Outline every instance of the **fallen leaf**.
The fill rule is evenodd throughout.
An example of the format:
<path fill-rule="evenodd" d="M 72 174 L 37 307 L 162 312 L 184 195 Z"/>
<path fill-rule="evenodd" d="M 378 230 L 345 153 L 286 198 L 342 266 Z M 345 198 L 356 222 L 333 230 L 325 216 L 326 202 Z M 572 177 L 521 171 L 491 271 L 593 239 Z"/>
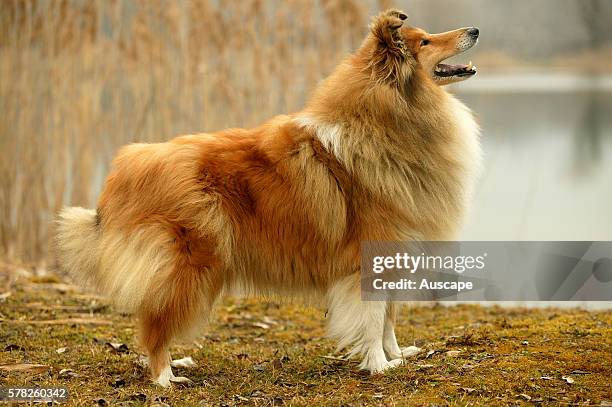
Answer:
<path fill-rule="evenodd" d="M 264 316 L 263 318 L 263 322 L 270 325 L 278 325 L 278 322 L 267 316 Z"/>
<path fill-rule="evenodd" d="M 62 378 L 66 378 L 77 377 L 78 375 L 71 369 L 61 369 L 58 375 L 58 377 Z"/>
<path fill-rule="evenodd" d="M 136 393 L 129 396 L 129 399 L 132 400 L 144 402 L 148 399 L 147 398 L 146 394 L 142 393 Z"/>
<path fill-rule="evenodd" d="M 110 382 L 111 387 L 116 388 L 121 387 L 125 385 L 125 381 L 124 379 L 120 377 L 116 377 Z"/>
<path fill-rule="evenodd" d="M 0 365 L 0 371 L 11 372 L 21 372 L 42 373 L 51 370 L 50 366 L 41 364 L 10 364 L 8 365 Z"/>
<path fill-rule="evenodd" d="M 23 346 L 16 344 L 8 344 L 4 349 L 5 352 L 16 351 L 25 351 L 25 349 Z"/>
<path fill-rule="evenodd" d="M 174 378 L 170 378 L 170 381 L 173 385 L 181 387 L 187 387 L 191 386 L 195 384 L 193 381 L 185 377 L 172 377 Z"/>
<path fill-rule="evenodd" d="M 262 322 L 254 322 L 256 323 L 252 323 L 252 326 L 263 329 L 269 329 L 270 327 L 271 326 L 267 324 Z"/>
<path fill-rule="evenodd" d="M 5 300 L 13 294 L 9 291 L 1 294 L 0 295 L 0 302 L 2 302 L 7 301 Z"/>
<path fill-rule="evenodd" d="M 465 387 L 466 388 L 461 388 L 461 390 L 469 394 L 470 394 L 477 390 L 475 388 L 471 388 Z"/>
<path fill-rule="evenodd" d="M 420 370 L 424 370 L 434 367 L 434 365 L 432 364 L 420 364 L 422 365 L 417 365 L 419 371 Z"/>
<path fill-rule="evenodd" d="M 57 349 L 56 348 L 56 353 L 61 354 L 65 353 L 67 349 L 66 347 L 61 347 Z"/>
<path fill-rule="evenodd" d="M 573 384 L 575 382 L 574 379 L 568 376 L 563 376 L 562 379 L 563 380 L 568 384 Z"/>
<path fill-rule="evenodd" d="M 445 352 L 445 356 L 450 357 L 454 357 L 458 356 L 461 352 L 460 350 L 453 350 Z"/>
<path fill-rule="evenodd" d="M 115 352 L 120 353 L 127 353 L 130 351 L 129 350 L 128 346 L 123 343 L 106 342 L 106 344 L 112 348 Z"/>
<path fill-rule="evenodd" d="M 168 397 L 166 396 L 155 396 L 152 401 L 155 403 L 166 403 L 168 401 Z"/>

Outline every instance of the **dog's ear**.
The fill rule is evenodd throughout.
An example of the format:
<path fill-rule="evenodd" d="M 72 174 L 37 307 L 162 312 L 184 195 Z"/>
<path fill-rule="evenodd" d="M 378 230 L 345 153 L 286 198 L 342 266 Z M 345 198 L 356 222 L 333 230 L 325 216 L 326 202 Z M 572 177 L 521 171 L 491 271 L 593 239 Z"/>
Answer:
<path fill-rule="evenodd" d="M 386 51 L 400 56 L 406 54 L 406 47 L 401 38 L 399 31 L 407 17 L 405 13 L 395 9 L 389 9 L 374 17 L 370 26 L 371 33 L 378 42 L 379 47 Z"/>
<path fill-rule="evenodd" d="M 370 28 L 374 43 L 372 51 L 370 55 L 371 59 L 369 65 L 373 79 L 380 83 L 385 83 L 401 87 L 405 82 L 412 72 L 414 68 L 414 60 L 402 38 L 400 30 L 404 22 L 407 18 L 407 14 L 395 9 L 391 9 L 381 13 L 373 18 Z"/>

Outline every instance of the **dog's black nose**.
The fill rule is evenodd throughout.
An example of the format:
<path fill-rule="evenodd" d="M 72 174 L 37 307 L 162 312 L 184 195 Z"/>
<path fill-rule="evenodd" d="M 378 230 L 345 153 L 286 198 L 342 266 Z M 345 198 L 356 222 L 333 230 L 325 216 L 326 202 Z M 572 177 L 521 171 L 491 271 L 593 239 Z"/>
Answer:
<path fill-rule="evenodd" d="M 474 27 L 467 29 L 467 32 L 470 36 L 474 38 L 478 38 L 479 34 L 479 29 L 475 27 Z"/>

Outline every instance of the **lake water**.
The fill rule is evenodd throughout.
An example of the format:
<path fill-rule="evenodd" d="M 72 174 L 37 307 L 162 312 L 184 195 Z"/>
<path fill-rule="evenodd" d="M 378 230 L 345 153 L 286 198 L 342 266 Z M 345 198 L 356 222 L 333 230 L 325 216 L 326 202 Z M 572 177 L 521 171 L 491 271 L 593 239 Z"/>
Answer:
<path fill-rule="evenodd" d="M 465 240 L 612 240 L 612 76 L 598 78 L 577 76 L 515 75 L 476 78 L 456 86 L 454 92 L 475 112 L 482 126 L 482 142 L 484 153 L 484 169 L 476 191 L 470 217 L 461 236 Z M 501 305 L 552 306 L 583 306 L 589 308 L 612 308 L 612 302 L 582 302 L 548 303 L 531 302 L 527 303 L 505 303 Z"/>
<path fill-rule="evenodd" d="M 472 212 L 461 238 L 468 240 L 612 240 L 612 79 L 608 77 L 593 78 L 569 76 L 547 78 L 525 75 L 488 78 L 476 78 L 456 86 L 455 92 L 476 114 L 481 124 L 485 167 L 475 195 Z"/>

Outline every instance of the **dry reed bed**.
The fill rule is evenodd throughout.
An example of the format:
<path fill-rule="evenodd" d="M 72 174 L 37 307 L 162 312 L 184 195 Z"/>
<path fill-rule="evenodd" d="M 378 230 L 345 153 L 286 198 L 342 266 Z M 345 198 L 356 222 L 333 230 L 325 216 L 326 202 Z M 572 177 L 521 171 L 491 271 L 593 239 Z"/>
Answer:
<path fill-rule="evenodd" d="M 366 4 L 352 0 L 306 1 L 286 1 L 232 0 L 226 1 L 186 0 L 178 2 L 152 1 L 56 1 L 6 0 L 0 8 L 0 256 L 30 261 L 44 260 L 49 252 L 54 215 L 62 205 L 93 206 L 112 157 L 120 145 L 135 141 L 161 141 L 178 134 L 199 132 L 233 126 L 251 126 L 275 114 L 299 109 L 311 89 L 342 57 L 356 47 L 365 33 L 368 14 L 385 4 Z"/>

